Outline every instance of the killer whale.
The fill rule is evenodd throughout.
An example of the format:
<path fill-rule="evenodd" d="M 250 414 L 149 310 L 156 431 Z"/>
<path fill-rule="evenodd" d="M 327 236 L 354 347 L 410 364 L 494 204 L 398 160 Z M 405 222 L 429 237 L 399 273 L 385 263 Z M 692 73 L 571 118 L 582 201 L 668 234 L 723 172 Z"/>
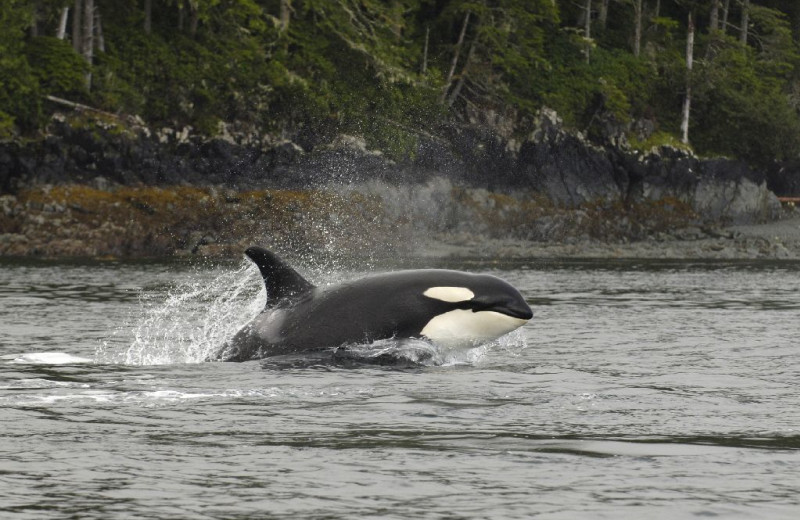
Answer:
<path fill-rule="evenodd" d="M 518 328 L 532 318 L 532 311 L 518 291 L 506 281 L 490 275 L 438 269 L 408 270 L 378 274 L 328 287 L 315 287 L 277 255 L 261 247 L 250 247 L 244 253 L 259 269 L 265 284 L 268 299 L 265 309 L 223 346 L 211 359 L 221 361 L 242 361 L 315 351 L 385 339 L 421 338 L 446 347 L 477 345 L 497 338 Z"/>

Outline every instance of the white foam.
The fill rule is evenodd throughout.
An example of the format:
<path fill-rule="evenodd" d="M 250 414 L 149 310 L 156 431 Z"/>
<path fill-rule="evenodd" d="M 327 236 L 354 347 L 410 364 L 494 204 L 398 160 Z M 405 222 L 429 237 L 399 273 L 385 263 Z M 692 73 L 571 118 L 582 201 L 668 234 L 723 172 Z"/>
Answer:
<path fill-rule="evenodd" d="M 0 396 L 0 406 L 48 406 L 56 404 L 72 405 L 91 404 L 113 404 L 124 403 L 128 405 L 147 407 L 167 406 L 185 402 L 193 402 L 207 400 L 263 400 L 267 401 L 280 400 L 292 400 L 307 401 L 311 399 L 328 399 L 332 397 L 356 399 L 362 399 L 373 394 L 371 388 L 358 388 L 344 391 L 336 387 L 320 391 L 317 387 L 291 387 L 285 388 L 271 387 L 244 389 L 229 389 L 214 391 L 198 391 L 163 389 L 126 391 L 122 392 L 110 391 L 106 389 L 83 389 L 72 384 L 69 388 L 57 388 L 55 393 L 48 394 L 14 393 Z"/>
<path fill-rule="evenodd" d="M 94 363 L 93 359 L 71 355 L 71 354 L 60 352 L 43 352 L 39 353 L 26 353 L 17 355 L 3 356 L 3 359 L 6 359 L 8 363 L 23 364 L 63 365 L 72 364 L 79 364 Z"/>
<path fill-rule="evenodd" d="M 406 360 L 426 366 L 436 366 L 473 365 L 482 361 L 489 352 L 496 349 L 513 354 L 517 353 L 526 347 L 525 338 L 520 329 L 492 341 L 476 346 L 445 347 L 422 339 L 397 339 L 381 340 L 366 344 L 351 345 L 347 346 L 348 352 L 358 357 L 369 359 L 376 358 L 383 355 L 387 355 Z"/>

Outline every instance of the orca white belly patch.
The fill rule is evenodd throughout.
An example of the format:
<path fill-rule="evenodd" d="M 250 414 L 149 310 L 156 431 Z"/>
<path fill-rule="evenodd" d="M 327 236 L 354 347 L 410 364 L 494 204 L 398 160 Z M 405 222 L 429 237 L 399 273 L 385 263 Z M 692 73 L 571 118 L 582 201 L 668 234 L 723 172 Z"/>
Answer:
<path fill-rule="evenodd" d="M 492 311 L 476 311 L 459 309 L 447 312 L 431 319 L 422 330 L 421 334 L 437 344 L 449 348 L 455 348 L 473 346 L 493 340 L 510 332 L 525 324 L 527 320 L 516 318 L 500 313 Z"/>

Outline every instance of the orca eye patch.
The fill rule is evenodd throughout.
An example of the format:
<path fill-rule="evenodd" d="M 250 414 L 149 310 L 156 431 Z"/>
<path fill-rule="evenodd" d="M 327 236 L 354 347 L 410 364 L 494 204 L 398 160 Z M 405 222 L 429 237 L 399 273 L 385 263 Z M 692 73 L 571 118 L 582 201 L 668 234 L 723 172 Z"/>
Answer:
<path fill-rule="evenodd" d="M 423 295 L 433 299 L 453 303 L 467 301 L 475 297 L 475 294 L 470 290 L 464 287 L 458 287 L 439 286 L 435 287 L 432 287 L 426 290 Z"/>

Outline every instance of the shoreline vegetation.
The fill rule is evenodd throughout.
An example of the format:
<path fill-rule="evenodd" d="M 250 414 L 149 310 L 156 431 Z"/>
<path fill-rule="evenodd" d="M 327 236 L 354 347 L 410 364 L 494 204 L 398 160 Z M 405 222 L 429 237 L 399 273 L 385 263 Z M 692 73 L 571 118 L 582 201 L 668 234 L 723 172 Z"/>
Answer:
<path fill-rule="evenodd" d="M 153 128 L 187 129 L 209 138 L 229 132 L 261 141 L 288 139 L 307 149 L 310 142 L 328 142 L 337 134 L 362 135 L 370 149 L 380 149 L 396 160 L 415 151 L 418 134 L 437 135 L 439 126 L 454 122 L 483 124 L 506 138 L 528 134 L 543 106 L 556 111 L 570 129 L 584 133 L 593 143 L 627 142 L 639 149 L 666 144 L 683 146 L 701 156 L 726 156 L 760 167 L 798 158 L 800 147 L 798 84 L 800 77 L 800 6 L 793 0 L 484 0 L 464 1 L 452 0 L 144 0 L 2 0 L 0 27 L 0 139 L 25 139 L 43 135 L 51 116 L 65 101 L 126 119 L 133 114 Z"/>
<path fill-rule="evenodd" d="M 800 3 L 788 0 L 700 1 L 434 0 L 377 1 L 254 0 L 124 2 L 120 0 L 35 1 L 2 0 L 0 58 L 0 255 L 58 257 L 238 256 L 252 242 L 298 253 L 311 250 L 334 254 L 431 254 L 492 257 L 565 256 L 704 258 L 798 258 L 797 211 L 775 196 L 800 196 Z"/>

